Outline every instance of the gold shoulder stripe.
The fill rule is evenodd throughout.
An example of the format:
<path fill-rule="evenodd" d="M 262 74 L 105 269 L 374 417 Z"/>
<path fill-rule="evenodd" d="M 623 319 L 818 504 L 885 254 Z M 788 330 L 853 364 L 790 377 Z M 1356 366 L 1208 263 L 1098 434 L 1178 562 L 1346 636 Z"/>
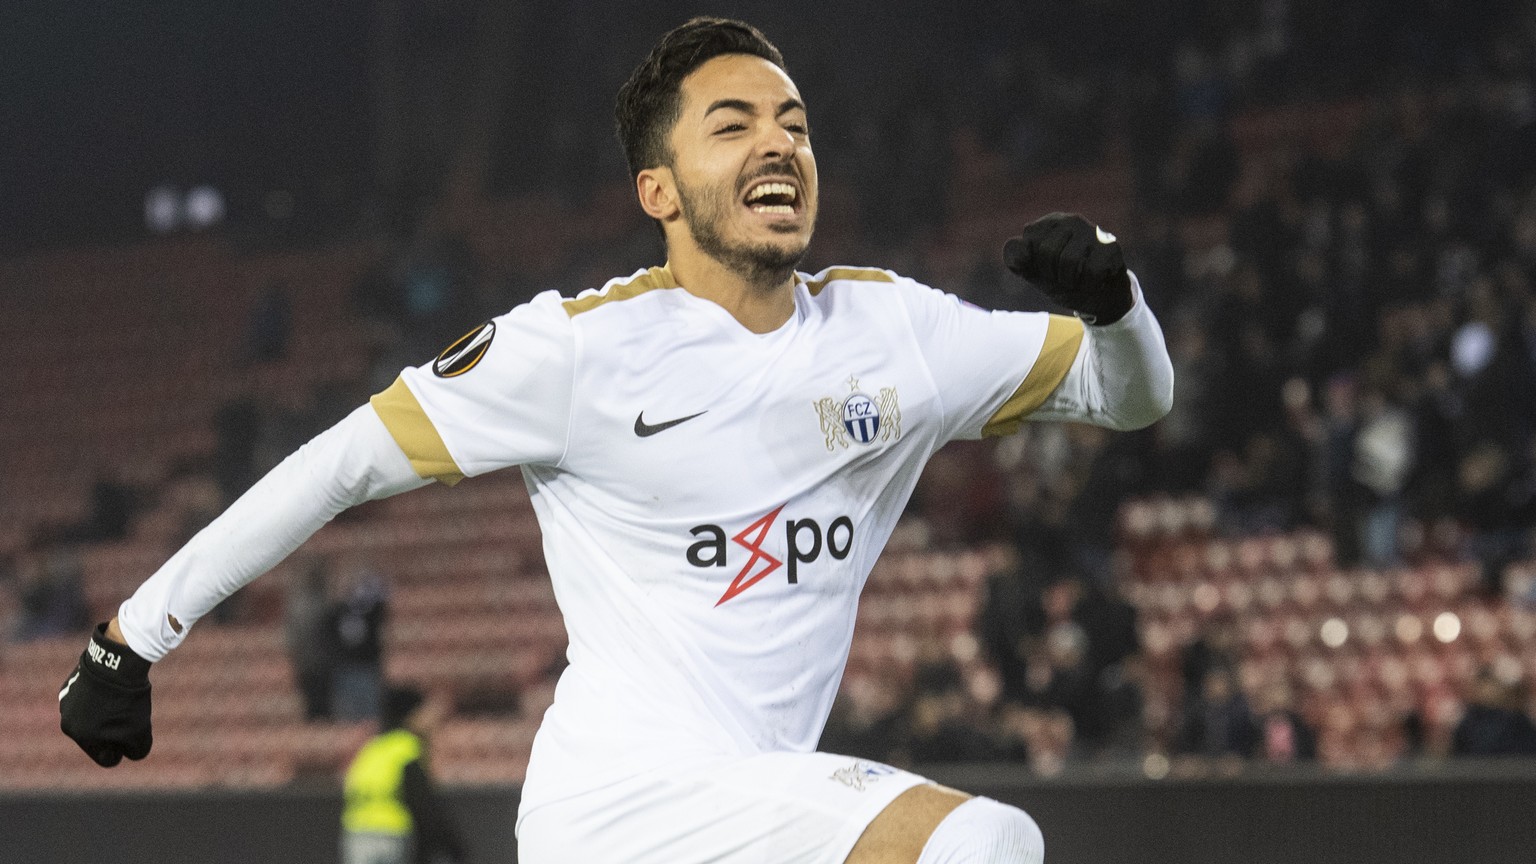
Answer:
<path fill-rule="evenodd" d="M 1039 355 L 1026 377 L 1013 394 L 992 416 L 982 430 L 982 436 L 987 437 L 1012 434 L 1017 431 L 1026 417 L 1043 403 L 1067 375 L 1077 355 L 1084 333 L 1082 321 L 1074 317 L 1052 314 L 1049 318 L 1045 339 Z"/>
<path fill-rule="evenodd" d="M 890 274 L 882 270 L 871 268 L 845 267 L 826 270 L 818 279 L 806 281 L 807 288 L 813 296 L 818 295 L 828 282 L 840 280 L 846 280 L 891 283 L 895 281 Z"/>
<path fill-rule="evenodd" d="M 373 396 L 370 401 L 376 412 L 419 476 L 425 479 L 433 479 L 450 486 L 457 484 L 464 476 L 450 455 L 440 435 L 402 378 L 397 378 L 386 390 Z"/>
<path fill-rule="evenodd" d="M 639 274 L 627 281 L 613 285 L 592 295 L 564 301 L 562 305 L 569 316 L 573 317 L 609 302 L 629 299 L 651 290 L 679 287 L 667 266 L 650 267 L 645 273 Z"/>

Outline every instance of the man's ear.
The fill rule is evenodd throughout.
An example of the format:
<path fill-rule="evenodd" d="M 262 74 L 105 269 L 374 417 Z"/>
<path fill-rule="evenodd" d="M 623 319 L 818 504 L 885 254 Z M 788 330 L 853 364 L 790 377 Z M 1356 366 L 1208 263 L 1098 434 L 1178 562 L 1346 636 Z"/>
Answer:
<path fill-rule="evenodd" d="M 665 222 L 681 212 L 674 177 L 671 169 L 665 166 L 643 169 L 636 177 L 636 189 L 639 202 L 646 215 L 654 219 Z"/>

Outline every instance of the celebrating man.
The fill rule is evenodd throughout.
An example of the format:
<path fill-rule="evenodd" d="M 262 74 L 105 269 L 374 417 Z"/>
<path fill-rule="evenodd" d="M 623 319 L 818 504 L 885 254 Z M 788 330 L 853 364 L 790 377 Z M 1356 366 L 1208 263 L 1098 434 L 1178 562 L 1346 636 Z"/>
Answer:
<path fill-rule="evenodd" d="M 796 271 L 816 224 L 818 180 L 806 107 L 776 48 L 748 24 L 697 18 L 665 35 L 619 91 L 616 123 L 641 206 L 664 233 L 668 262 L 569 299 L 549 291 L 474 330 L 292 455 L 154 574 L 96 635 L 61 697 L 64 729 L 102 765 L 149 752 L 147 671 L 217 602 L 276 563 L 344 507 L 421 486 L 520 465 L 544 534 L 544 553 L 570 638 L 569 664 L 535 741 L 517 822 L 523 862 L 1042 862 L 1041 832 L 1021 810 L 935 785 L 910 772 L 815 750 L 849 653 L 858 596 L 927 459 L 949 440 L 1011 433 L 1026 419 L 1072 419 L 1124 430 L 1147 426 L 1169 410 L 1173 376 L 1160 331 L 1112 236 L 1079 217 L 1052 213 L 1005 246 L 1005 263 L 1078 316 L 984 311 L 885 270 L 835 267 L 813 276 Z"/>

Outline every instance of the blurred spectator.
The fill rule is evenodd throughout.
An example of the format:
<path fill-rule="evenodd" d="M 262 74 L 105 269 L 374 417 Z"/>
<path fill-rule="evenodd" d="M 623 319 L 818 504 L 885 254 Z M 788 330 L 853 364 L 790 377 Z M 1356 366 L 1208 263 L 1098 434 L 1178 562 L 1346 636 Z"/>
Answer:
<path fill-rule="evenodd" d="M 1140 697 L 1139 668 L 1132 661 L 1137 650 L 1136 611 L 1111 589 L 1070 577 L 1052 580 L 1037 597 L 1032 597 L 1014 569 L 997 572 L 989 578 L 978 622 L 979 642 L 998 672 L 1002 695 L 1016 705 L 1064 712 L 1071 720 L 1071 741 L 1090 753 L 1127 734 L 1121 724 L 1139 724 L 1140 709 L 1126 702 Z"/>
<path fill-rule="evenodd" d="M 1256 757 L 1270 764 L 1288 764 L 1315 759 L 1317 749 L 1316 736 L 1293 706 L 1293 698 L 1290 686 L 1281 680 L 1270 684 L 1261 692 L 1257 709 L 1257 730 L 1260 737 Z"/>
<path fill-rule="evenodd" d="M 1235 756 L 1246 758 L 1253 756 L 1258 748 L 1261 733 L 1246 699 L 1237 686 L 1234 674 L 1226 666 L 1215 666 L 1206 673 L 1196 697 L 1187 704 L 1184 722 L 1179 735 L 1179 750 L 1184 753 L 1212 758 Z"/>
<path fill-rule="evenodd" d="M 1412 425 L 1406 413 L 1391 403 L 1383 393 L 1374 390 L 1366 393 L 1361 404 L 1361 421 L 1355 438 L 1351 477 L 1361 489 L 1363 509 L 1359 527 L 1359 544 L 1365 563 L 1375 567 L 1386 567 L 1397 563 L 1398 532 L 1402 516 L 1404 490 L 1414 461 L 1414 442 L 1411 435 Z"/>
<path fill-rule="evenodd" d="M 1531 553 L 1528 542 L 1530 528 L 1536 524 L 1536 437 L 1532 437 L 1524 452 L 1511 452 L 1486 439 L 1478 441 L 1461 458 L 1457 474 L 1456 505 L 1457 514 L 1472 534 L 1473 553 L 1481 560 L 1497 564 Z"/>
<path fill-rule="evenodd" d="M 141 491 L 119 478 L 99 477 L 92 485 L 90 496 L 90 514 L 79 539 L 83 541 L 106 541 L 122 539 L 127 533 L 131 520 L 141 505 Z"/>
<path fill-rule="evenodd" d="M 1196 694 L 1200 692 L 1209 674 L 1219 668 L 1236 666 L 1241 647 L 1238 641 L 1238 627 L 1232 617 L 1223 615 L 1213 618 L 1184 649 L 1180 665 L 1182 689 L 1185 694 Z"/>
<path fill-rule="evenodd" d="M 1485 666 L 1479 670 L 1473 683 L 1465 714 L 1456 727 L 1452 741 L 1452 754 L 1467 756 L 1496 756 L 1511 755 L 1536 756 L 1536 726 L 1525 711 L 1526 697 L 1524 682 L 1516 676 L 1501 677 L 1493 667 Z"/>
<path fill-rule="evenodd" d="M 1077 423 L 1067 429 L 1074 450 L 1083 455 L 1071 478 L 1071 499 L 1065 503 L 1060 526 L 1069 551 L 1066 566 L 1089 582 L 1107 581 L 1115 540 L 1115 517 L 1121 503 L 1131 495 L 1145 489 L 1147 470 L 1137 456 L 1143 445 L 1138 434 L 1112 433 L 1100 427 Z"/>
<path fill-rule="evenodd" d="M 335 650 L 332 709 L 337 720 L 356 721 L 378 716 L 383 664 L 382 652 L 383 630 L 387 615 L 387 592 L 383 577 L 373 570 L 357 569 L 350 572 L 348 586 L 341 600 L 333 605 L 328 614 L 329 635 Z"/>
<path fill-rule="evenodd" d="M 246 358 L 256 364 L 279 360 L 286 358 L 292 331 L 292 305 L 286 285 L 280 281 L 273 281 L 258 297 L 251 311 L 247 328 L 246 345 Z"/>
<path fill-rule="evenodd" d="M 1215 400 L 1222 396 L 1216 391 L 1221 361 L 1210 349 L 1204 326 L 1193 314 L 1174 308 L 1163 314 L 1176 384 L 1172 411 L 1154 427 L 1162 457 L 1157 475 L 1157 486 L 1170 491 L 1181 492 L 1196 488 L 1206 476 L 1212 443 L 1209 422 Z"/>
<path fill-rule="evenodd" d="M 77 522 L 47 526 L 34 531 L 34 544 L 40 547 L 59 546 L 120 540 L 127 534 L 133 518 L 145 507 L 151 494 L 142 475 L 146 472 L 144 466 L 131 463 L 124 467 L 105 467 L 97 470 L 91 484 L 86 515 Z"/>
<path fill-rule="evenodd" d="M 845 679 L 818 746 L 823 750 L 885 762 L 910 762 L 910 756 L 902 751 L 906 732 L 905 689 L 894 675 L 850 675 Z"/>
<path fill-rule="evenodd" d="M 1085 582 L 1078 600 L 1071 615 L 1083 626 L 1088 643 L 1087 667 L 1090 675 L 1096 680 L 1112 667 L 1130 658 L 1138 649 L 1136 609 L 1119 594 L 1118 585 L 1103 586 L 1093 582 Z"/>
<path fill-rule="evenodd" d="M 215 447 L 213 457 L 213 474 L 219 488 L 221 499 L 219 506 L 221 511 L 230 505 L 257 480 L 254 458 L 263 413 L 257 402 L 249 398 L 240 398 L 220 406 L 214 415 Z"/>
<path fill-rule="evenodd" d="M 1000 708 L 999 723 L 1001 736 L 1000 747 L 1003 758 L 1026 761 L 1032 773 L 1038 776 L 1049 777 L 1060 774 L 1072 758 L 1075 732 L 1070 714 L 1062 710 L 1027 706 L 1019 703 L 1006 703 Z"/>
<path fill-rule="evenodd" d="M 406 250 L 386 258 L 361 278 L 353 290 L 353 304 L 365 319 L 390 327 L 413 365 L 427 360 L 476 323 L 474 316 L 484 310 L 477 310 L 474 295 L 479 273 L 472 249 L 463 233 L 440 227 L 441 217 L 435 214 L 425 218 Z"/>
<path fill-rule="evenodd" d="M 1093 722 L 1095 709 L 1093 684 L 1087 666 L 1087 638 L 1081 626 L 1069 618 L 1048 625 L 1043 637 L 1035 642 L 1027 658 L 1025 689 L 1018 699 L 1026 706 L 1065 712 L 1073 721 L 1074 736 L 1085 722 Z"/>
<path fill-rule="evenodd" d="M 335 634 L 328 620 L 328 599 L 329 563 L 323 556 L 304 560 L 290 577 L 284 610 L 284 634 L 286 647 L 304 705 L 305 719 L 310 722 L 330 719 L 332 715 L 332 701 L 336 661 Z"/>
<path fill-rule="evenodd" d="M 72 547 L 59 547 L 44 555 L 30 556 L 22 559 L 17 589 L 20 609 L 15 633 L 16 640 L 22 641 L 81 632 L 91 625 L 90 615 L 83 591 L 83 568 L 77 551 Z"/>
<path fill-rule="evenodd" d="M 981 608 L 977 618 L 978 640 L 986 657 L 1000 673 L 1004 693 L 1010 698 L 1020 698 L 1026 690 L 1026 664 L 1031 637 L 1042 629 L 1045 619 L 1036 593 L 1031 591 L 1025 581 L 1025 574 L 1017 565 L 993 572 L 986 580 Z"/>
<path fill-rule="evenodd" d="M 974 762 L 994 759 L 998 754 L 986 724 L 986 715 L 998 696 L 999 685 L 975 687 L 953 662 L 946 660 L 932 660 L 917 669 L 908 733 L 907 757 L 914 764 L 931 764 L 937 762 Z M 976 693 L 976 689 L 986 689 L 986 693 Z"/>
<path fill-rule="evenodd" d="M 1301 512 L 1305 489 L 1305 472 L 1303 468 L 1305 443 L 1289 434 L 1291 430 L 1283 428 L 1276 431 L 1256 432 L 1247 438 L 1241 452 L 1225 449 L 1219 450 L 1213 458 L 1208 483 L 1208 493 L 1220 514 L 1220 523 L 1225 532 L 1238 535 L 1274 533 L 1294 528 Z"/>
<path fill-rule="evenodd" d="M 1354 473 L 1360 417 L 1356 383 L 1350 376 L 1339 376 L 1327 382 L 1320 433 L 1314 442 L 1314 455 L 1323 492 L 1324 517 L 1334 539 L 1335 554 L 1341 566 L 1356 566 L 1362 557 L 1360 528 L 1365 504 L 1364 493 Z"/>
<path fill-rule="evenodd" d="M 1113 586 L 1102 587 L 1094 583 L 1085 583 L 1082 595 L 1073 613 L 1074 619 L 1082 626 L 1086 641 L 1085 670 L 1091 685 L 1090 708 L 1080 720 L 1079 731 L 1084 747 L 1096 751 L 1128 735 L 1139 738 L 1141 683 L 1141 669 L 1138 659 L 1137 615 L 1134 607 L 1120 596 Z"/>
<path fill-rule="evenodd" d="M 1141 655 L 1131 655 L 1105 668 L 1098 678 L 1098 703 L 1096 723 L 1101 729 L 1097 743 L 1098 754 L 1111 759 L 1135 758 L 1143 755 L 1148 743 L 1146 666 Z"/>

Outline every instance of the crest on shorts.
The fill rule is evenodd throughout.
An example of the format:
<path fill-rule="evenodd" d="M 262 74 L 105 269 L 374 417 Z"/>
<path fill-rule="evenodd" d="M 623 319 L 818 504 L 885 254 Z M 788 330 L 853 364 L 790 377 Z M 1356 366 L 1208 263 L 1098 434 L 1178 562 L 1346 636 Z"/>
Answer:
<path fill-rule="evenodd" d="M 883 777 L 896 773 L 896 769 L 884 764 L 855 759 L 851 764 L 835 771 L 828 778 L 842 783 L 857 791 L 864 791 L 868 785 L 877 782 Z"/>
<path fill-rule="evenodd" d="M 838 447 L 847 448 L 855 443 L 867 445 L 877 441 L 898 441 L 901 435 L 901 417 L 896 389 L 892 387 L 881 388 L 874 399 L 860 390 L 858 379 L 851 375 L 848 381 L 850 394 L 840 400 L 832 397 L 825 397 L 813 403 L 818 415 L 827 450 L 834 453 Z"/>

